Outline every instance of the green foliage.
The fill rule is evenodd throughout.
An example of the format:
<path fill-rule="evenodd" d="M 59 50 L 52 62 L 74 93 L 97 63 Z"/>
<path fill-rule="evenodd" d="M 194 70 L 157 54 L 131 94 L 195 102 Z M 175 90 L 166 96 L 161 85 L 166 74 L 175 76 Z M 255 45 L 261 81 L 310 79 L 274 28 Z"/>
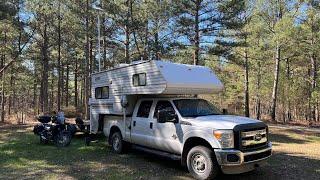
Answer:
<path fill-rule="evenodd" d="M 102 0 L 96 5 L 101 7 L 102 11 L 94 10 L 92 0 L 83 1 L 51 0 L 15 1 L 0 1 L 0 53 L 3 66 L 18 57 L 3 73 L 6 111 L 9 107 L 9 99 L 15 96 L 20 96 L 22 100 L 28 104 L 27 109 L 37 109 L 42 106 L 43 98 L 48 98 L 50 108 L 55 109 L 57 105 L 57 87 L 59 76 L 57 71 L 60 67 L 62 82 L 61 92 L 63 105 L 67 104 L 81 109 L 85 103 L 85 92 L 90 94 L 85 81 L 90 73 L 97 71 L 98 61 L 97 17 L 101 19 L 101 40 L 102 64 L 104 69 L 126 61 L 127 55 L 130 62 L 143 59 L 168 59 L 175 62 L 193 64 L 198 50 L 200 60 L 198 64 L 211 67 L 223 81 L 225 86 L 225 92 L 214 96 L 214 101 L 222 107 L 231 107 L 236 113 L 243 114 L 245 91 L 245 69 L 249 71 L 248 83 L 250 102 L 251 116 L 256 116 L 256 112 L 260 102 L 261 111 L 265 118 L 269 113 L 272 102 L 276 56 L 276 48 L 280 48 L 279 84 L 277 92 L 277 113 L 279 120 L 284 120 L 291 114 L 293 119 L 306 119 L 311 120 L 320 117 L 319 104 L 320 31 L 320 10 L 318 1 L 279 0 L 213 1 L 206 0 L 182 1 L 160 0 L 122 0 L 116 1 Z M 48 88 L 48 97 L 42 97 L 42 93 Z M 61 57 L 59 65 L 59 45 Z M 22 51 L 23 43 L 28 42 Z M 61 32 L 61 41 L 57 38 Z M 11 103 L 17 109 L 17 104 Z M 42 75 L 48 75 L 47 79 Z"/>

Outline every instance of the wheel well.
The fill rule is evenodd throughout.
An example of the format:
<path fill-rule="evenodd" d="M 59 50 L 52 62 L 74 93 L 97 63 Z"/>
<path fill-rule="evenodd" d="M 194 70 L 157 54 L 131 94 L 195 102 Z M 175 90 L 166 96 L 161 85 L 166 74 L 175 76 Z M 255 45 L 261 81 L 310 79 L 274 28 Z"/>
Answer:
<path fill-rule="evenodd" d="M 109 136 L 108 139 L 109 145 L 111 142 L 111 138 L 113 134 L 113 133 L 118 132 L 122 133 L 121 132 L 121 130 L 116 126 L 112 126 L 110 130 Z"/>
<path fill-rule="evenodd" d="M 209 148 L 212 149 L 211 145 L 204 139 L 199 137 L 192 137 L 188 139 L 187 139 L 185 143 L 184 144 L 183 150 L 181 158 L 181 164 L 184 166 L 186 166 L 186 162 L 188 153 L 193 147 L 201 145 Z"/>

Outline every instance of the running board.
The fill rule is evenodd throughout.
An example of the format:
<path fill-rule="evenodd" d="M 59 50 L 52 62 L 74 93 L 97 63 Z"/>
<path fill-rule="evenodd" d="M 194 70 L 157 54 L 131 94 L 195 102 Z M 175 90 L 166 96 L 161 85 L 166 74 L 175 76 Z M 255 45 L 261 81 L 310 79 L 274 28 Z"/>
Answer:
<path fill-rule="evenodd" d="M 132 148 L 137 150 L 146 152 L 147 153 L 155 154 L 160 156 L 169 158 L 173 160 L 181 160 L 181 157 L 179 155 L 173 154 L 166 152 L 158 150 L 152 149 L 145 147 L 137 145 L 132 145 Z"/>

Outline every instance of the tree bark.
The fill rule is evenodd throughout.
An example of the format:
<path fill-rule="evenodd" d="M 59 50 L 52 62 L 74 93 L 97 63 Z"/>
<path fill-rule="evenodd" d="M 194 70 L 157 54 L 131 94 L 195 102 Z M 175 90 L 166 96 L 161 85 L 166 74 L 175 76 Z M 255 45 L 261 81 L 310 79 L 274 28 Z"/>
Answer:
<path fill-rule="evenodd" d="M 14 79 L 14 71 L 13 67 L 11 67 L 10 76 L 10 91 L 14 91 L 15 91 L 15 88 L 14 84 L 15 86 Z M 12 106 L 14 107 L 12 99 L 12 95 L 11 92 L 10 93 L 8 99 L 8 115 L 11 115 Z"/>
<path fill-rule="evenodd" d="M 131 0 L 127 0 L 127 12 L 125 26 L 125 44 L 124 42 L 125 46 L 125 63 L 130 63 L 129 51 L 130 39 L 130 33 L 129 24 L 130 12 Z"/>
<path fill-rule="evenodd" d="M 106 35 L 107 35 L 106 32 L 106 27 L 107 29 L 106 25 L 107 27 L 106 23 L 104 23 L 103 22 L 103 26 L 104 28 L 102 32 L 103 32 L 103 64 L 104 62 L 103 66 L 105 70 L 106 69 L 110 66 L 108 62 L 107 61 L 107 45 L 106 40 L 107 42 Z M 106 21 L 107 19 L 105 17 L 104 22 L 107 22 Z"/>
<path fill-rule="evenodd" d="M 89 108 L 88 104 L 89 98 L 89 85 L 90 87 L 89 80 L 89 0 L 87 0 L 86 3 L 86 13 L 85 24 L 86 30 L 86 38 L 85 55 L 85 63 L 84 88 L 84 96 L 83 101 L 85 114 L 85 118 L 89 119 Z"/>
<path fill-rule="evenodd" d="M 289 97 L 290 93 L 291 80 L 290 69 L 290 60 L 288 59 L 286 59 L 286 63 L 287 71 L 286 69 L 287 75 L 286 73 L 287 77 L 287 81 L 288 81 L 286 92 L 288 96 Z M 291 100 L 292 99 L 288 98 L 287 99 L 287 106 L 286 119 L 289 121 L 293 120 L 292 119 L 292 115 Z"/>
<path fill-rule="evenodd" d="M 67 108 L 69 105 L 69 65 L 67 62 L 66 73 L 66 82 L 65 86 L 66 98 L 65 104 Z"/>
<path fill-rule="evenodd" d="M 272 121 L 276 121 L 276 115 L 277 101 L 278 89 L 279 77 L 280 67 L 281 53 L 281 49 L 279 40 L 277 40 L 276 45 L 276 51 L 275 62 L 274 79 L 272 97 L 271 113 L 271 117 Z M 280 0 L 278 0 L 278 9 L 276 17 L 278 23 L 282 18 L 282 9 Z"/>
<path fill-rule="evenodd" d="M 4 86 L 5 82 L 5 74 L 3 74 L 1 80 L 1 114 L 0 121 L 3 122 L 5 121 L 5 90 Z M 4 53 L 1 58 L 1 67 L 2 69 L 5 65 L 6 60 L 6 56 L 5 52 L 2 53 Z M 8 45 L 7 44 L 7 32 L 5 29 L 4 36 L 4 46 Z"/>
<path fill-rule="evenodd" d="M 53 70 L 51 72 L 51 81 L 50 88 L 51 90 L 50 99 L 49 109 L 51 112 L 54 106 L 54 78 L 55 76 Z"/>
<path fill-rule="evenodd" d="M 61 93 L 62 87 L 61 89 L 62 84 L 61 71 L 61 26 L 60 7 L 61 5 L 59 0 L 58 13 L 58 62 L 57 66 L 58 76 L 58 82 L 57 99 L 57 108 L 59 112 L 61 109 Z"/>
<path fill-rule="evenodd" d="M 195 43 L 194 46 L 195 44 L 194 57 L 194 65 L 198 65 L 199 63 L 199 59 L 200 43 L 200 35 L 199 24 L 199 20 L 200 14 L 199 14 L 201 2 L 201 0 L 196 0 L 195 3 L 196 3 L 195 14 L 195 35 L 194 39 Z"/>
<path fill-rule="evenodd" d="M 271 117 L 272 121 L 276 121 L 276 110 L 277 104 L 278 86 L 279 81 L 280 63 L 280 58 L 281 56 L 280 51 L 281 51 L 279 43 L 277 43 L 276 50 L 275 66 L 274 75 L 274 81 L 272 95 L 272 100 L 271 113 Z"/>
<path fill-rule="evenodd" d="M 248 55 L 247 48 L 245 48 L 244 57 L 245 57 L 244 60 L 245 76 L 245 115 L 246 117 L 250 117 L 250 113 L 249 100 L 249 70 L 248 59 Z"/>
<path fill-rule="evenodd" d="M 37 85 L 37 68 L 35 68 L 34 75 L 33 90 L 33 100 L 34 114 L 35 116 L 38 112 L 38 108 L 37 97 L 37 88 L 38 90 Z"/>
<path fill-rule="evenodd" d="M 159 35 L 157 31 L 154 36 L 155 40 L 155 52 L 156 60 L 161 60 L 160 56 L 160 52 L 159 39 Z"/>
<path fill-rule="evenodd" d="M 3 122 L 5 121 L 5 95 L 4 88 L 5 74 L 3 74 L 1 80 L 1 114 L 0 121 Z M 1 69 L 4 66 L 6 57 L 3 53 L 1 60 Z M 6 36 L 6 31 L 5 33 L 5 38 Z M 6 43 L 6 40 L 5 41 Z"/>
<path fill-rule="evenodd" d="M 312 97 L 312 93 L 315 92 L 317 85 L 317 72 L 318 68 L 317 67 L 317 63 L 316 58 L 314 52 L 311 56 L 310 61 L 311 59 L 311 80 L 312 78 L 311 85 L 311 90 L 310 99 L 313 100 L 314 98 Z M 311 106 L 311 118 L 314 122 L 316 119 L 316 103 L 312 101 Z"/>
<path fill-rule="evenodd" d="M 78 111 L 78 87 L 79 89 L 78 84 L 78 61 L 79 60 L 75 59 L 75 63 L 74 78 L 74 90 L 75 94 L 74 99 L 75 107 Z"/>
<path fill-rule="evenodd" d="M 257 93 L 256 97 L 257 95 L 256 100 L 257 100 L 256 105 L 256 117 L 259 121 L 261 118 L 261 100 L 260 96 L 261 82 L 261 64 L 259 60 L 258 63 L 258 67 L 257 82 Z"/>
<path fill-rule="evenodd" d="M 148 26 L 149 22 L 150 21 L 146 20 L 145 25 L 145 31 L 144 46 L 144 52 L 143 59 L 147 60 L 149 58 L 148 55 L 149 54 L 148 51 L 149 53 L 148 42 L 148 37 L 149 31 Z"/>
<path fill-rule="evenodd" d="M 155 25 L 156 29 L 157 29 L 154 35 L 155 43 L 155 56 L 156 60 L 161 60 L 160 53 L 159 35 L 159 17 L 158 14 L 155 18 L 155 23 L 154 21 Z M 157 0 L 157 5 L 159 8 L 160 4 L 160 0 Z"/>
<path fill-rule="evenodd" d="M 63 62 L 61 62 L 60 72 L 61 78 L 61 88 L 60 86 L 61 90 L 61 99 L 60 97 L 61 109 L 64 104 L 65 102 L 65 91 L 64 87 L 65 77 L 65 70 L 64 66 L 65 66 Z"/>

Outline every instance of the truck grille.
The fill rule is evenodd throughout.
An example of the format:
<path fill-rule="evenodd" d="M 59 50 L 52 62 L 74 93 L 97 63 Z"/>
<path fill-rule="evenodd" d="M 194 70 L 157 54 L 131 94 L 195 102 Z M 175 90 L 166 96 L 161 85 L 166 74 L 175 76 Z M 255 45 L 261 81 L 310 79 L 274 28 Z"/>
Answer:
<path fill-rule="evenodd" d="M 267 128 L 262 128 L 264 129 L 260 129 L 251 131 L 242 131 L 241 134 L 241 145 L 243 150 L 252 150 L 257 149 L 263 147 L 265 147 L 267 143 L 268 139 L 267 138 Z"/>
<path fill-rule="evenodd" d="M 239 125 L 234 128 L 235 138 L 235 148 L 244 152 L 252 151 L 262 149 L 268 146 L 268 127 L 263 123 L 255 123 L 251 124 L 247 124 Z"/>

